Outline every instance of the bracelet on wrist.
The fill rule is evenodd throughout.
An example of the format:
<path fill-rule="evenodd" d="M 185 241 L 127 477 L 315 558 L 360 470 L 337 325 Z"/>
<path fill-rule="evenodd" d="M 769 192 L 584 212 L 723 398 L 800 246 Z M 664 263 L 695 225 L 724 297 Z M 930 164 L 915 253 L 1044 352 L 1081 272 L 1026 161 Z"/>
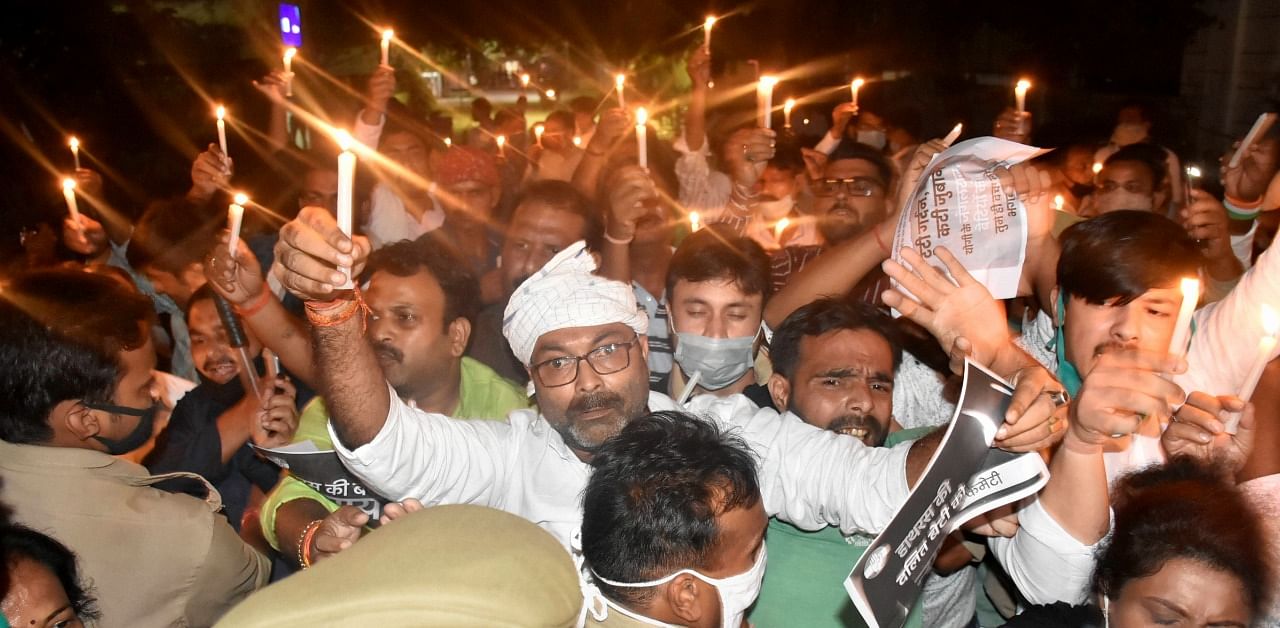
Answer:
<path fill-rule="evenodd" d="M 357 286 L 352 292 L 352 299 L 338 299 L 328 302 L 306 302 L 305 311 L 308 321 L 315 327 L 331 327 L 344 324 L 356 315 L 360 314 L 362 332 L 367 330 L 367 315 L 370 311 Z"/>
<path fill-rule="evenodd" d="M 242 318 L 247 318 L 261 311 L 271 300 L 272 294 L 268 288 L 264 286 L 260 294 L 244 305 L 238 305 L 234 306 L 236 313 Z"/>
<path fill-rule="evenodd" d="M 621 245 L 626 245 L 631 243 L 634 239 L 634 232 L 631 236 L 624 239 L 614 237 L 609 234 L 608 230 L 605 230 L 604 235 L 605 240 L 611 243 Z"/>
<path fill-rule="evenodd" d="M 1224 197 L 1223 204 L 1227 211 L 1229 217 L 1234 220 L 1245 221 L 1250 221 L 1255 219 L 1260 213 L 1262 202 L 1261 198 L 1252 202 L 1243 202 L 1228 195 Z"/>
<path fill-rule="evenodd" d="M 311 555 L 310 546 L 318 529 L 323 522 L 322 518 L 311 522 L 305 527 L 299 537 L 297 548 L 297 557 L 299 566 L 304 570 L 310 567 L 313 563 Z"/>

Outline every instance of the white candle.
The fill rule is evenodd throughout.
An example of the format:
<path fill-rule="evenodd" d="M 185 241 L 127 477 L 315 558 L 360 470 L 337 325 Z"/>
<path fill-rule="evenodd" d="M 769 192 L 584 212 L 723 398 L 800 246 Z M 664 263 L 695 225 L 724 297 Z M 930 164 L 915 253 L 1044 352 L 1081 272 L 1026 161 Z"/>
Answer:
<path fill-rule="evenodd" d="M 1017 108 L 1017 112 L 1020 114 L 1025 113 L 1026 94 L 1031 85 L 1031 84 L 1026 78 L 1018 81 L 1015 87 L 1015 93 Z"/>
<path fill-rule="evenodd" d="M 79 154 L 80 142 L 77 137 L 71 136 L 68 142 L 69 147 L 73 155 L 74 164 L 75 170 L 80 170 L 81 166 L 79 158 Z"/>
<path fill-rule="evenodd" d="M 505 153 L 504 149 L 506 141 L 506 137 L 503 135 L 496 136 L 497 152 L 498 157 L 501 158 L 505 157 Z"/>
<path fill-rule="evenodd" d="M 636 132 L 638 156 L 638 163 L 640 167 L 647 169 L 647 111 L 642 106 L 635 111 L 636 125 Z"/>
<path fill-rule="evenodd" d="M 625 109 L 625 75 L 621 74 L 615 75 L 615 90 L 617 95 L 618 107 Z"/>
<path fill-rule="evenodd" d="M 394 36 L 394 31 L 391 29 L 386 29 L 382 32 L 381 45 L 381 65 L 385 66 L 389 66 L 389 52 L 391 40 Z"/>
<path fill-rule="evenodd" d="M 226 114 L 225 106 L 219 105 L 215 109 L 216 119 L 216 123 L 220 149 L 223 154 L 224 160 L 229 156 L 226 136 L 225 123 L 224 119 Z"/>
<path fill-rule="evenodd" d="M 784 104 L 784 128 L 790 129 L 791 125 L 791 119 L 792 111 L 795 105 L 795 99 L 789 97 Z"/>
<path fill-rule="evenodd" d="M 708 16 L 704 22 L 704 46 L 709 52 L 711 45 L 711 38 L 712 30 L 717 20 L 717 18 L 713 16 Z"/>
<path fill-rule="evenodd" d="M 851 103 L 854 109 L 854 113 L 858 113 L 859 94 L 860 88 L 865 84 L 865 80 L 861 78 L 855 78 L 851 83 L 850 90 L 851 88 Z"/>
<path fill-rule="evenodd" d="M 777 77 L 768 76 L 763 76 L 759 79 L 757 91 L 758 113 L 758 126 L 765 128 L 771 128 L 772 92 L 778 81 Z"/>
<path fill-rule="evenodd" d="M 783 217 L 775 223 L 775 238 L 780 243 L 783 234 L 789 225 L 789 218 Z"/>
<path fill-rule="evenodd" d="M 943 140 L 943 144 L 949 147 L 959 138 L 963 130 L 963 124 L 959 122 Z"/>
<path fill-rule="evenodd" d="M 523 73 L 520 77 L 521 84 L 522 86 L 522 90 L 527 90 L 530 83 L 531 77 L 528 73 Z"/>
<path fill-rule="evenodd" d="M 542 147 L 542 138 L 545 131 L 545 128 L 543 124 L 538 124 L 534 126 L 535 141 L 535 145 L 540 148 Z"/>
<path fill-rule="evenodd" d="M 230 234 L 228 242 L 228 250 L 231 256 L 232 263 L 234 265 L 238 248 L 245 206 L 249 201 L 248 197 L 242 193 L 237 193 L 234 197 L 233 203 L 230 204 L 228 210 L 228 222 Z"/>
<path fill-rule="evenodd" d="M 1168 353 L 1181 357 L 1185 355 L 1191 331 L 1191 321 L 1200 296 L 1200 281 L 1195 278 L 1182 278 L 1180 285 L 1182 300 L 1169 347 Z"/>
<path fill-rule="evenodd" d="M 294 75 L 291 69 L 292 61 L 298 50 L 294 47 L 289 47 L 284 50 L 283 60 L 285 89 L 285 94 L 287 98 L 293 96 L 292 87 L 292 80 Z"/>
<path fill-rule="evenodd" d="M 337 224 L 341 232 L 349 238 L 353 232 L 353 202 L 354 180 L 356 164 L 356 155 L 351 150 L 354 141 L 346 130 L 340 130 L 335 133 L 335 138 L 342 151 L 338 158 L 338 173 Z M 339 271 L 347 277 L 343 285 L 337 288 L 348 288 L 352 286 L 351 275 L 351 269 L 344 267 L 339 267 Z"/>
<path fill-rule="evenodd" d="M 1065 202 L 1063 195 L 1059 194 L 1054 196 L 1054 209 L 1057 211 L 1063 211 Z"/>
<path fill-rule="evenodd" d="M 75 192 L 76 184 L 75 180 L 71 178 L 65 178 L 62 182 L 62 187 L 65 200 L 71 217 L 78 230 L 82 231 L 83 228 L 81 224 Z"/>
<path fill-rule="evenodd" d="M 691 232 L 697 232 L 700 228 L 700 219 L 699 215 L 697 211 L 691 211 L 688 215 L 690 222 Z"/>
<path fill-rule="evenodd" d="M 1248 402 L 1253 395 L 1262 376 L 1263 371 L 1271 360 L 1271 356 L 1277 344 L 1277 337 L 1280 333 L 1280 317 L 1271 306 L 1264 304 L 1261 309 L 1261 318 L 1264 335 L 1259 341 L 1257 356 L 1237 396 L 1244 401 Z M 1231 413 L 1225 424 L 1226 431 L 1231 434 L 1236 434 L 1241 413 Z"/>

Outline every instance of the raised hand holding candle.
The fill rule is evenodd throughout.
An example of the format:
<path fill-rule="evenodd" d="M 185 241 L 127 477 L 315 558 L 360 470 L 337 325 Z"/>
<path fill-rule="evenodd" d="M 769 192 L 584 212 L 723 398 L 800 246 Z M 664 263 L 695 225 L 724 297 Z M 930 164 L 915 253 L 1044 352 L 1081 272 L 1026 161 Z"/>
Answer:
<path fill-rule="evenodd" d="M 291 69 L 293 59 L 297 53 L 296 47 L 289 47 L 285 49 L 283 56 L 283 61 L 285 88 L 285 97 L 293 97 L 292 87 L 293 73 Z"/>
<path fill-rule="evenodd" d="M 865 84 L 865 80 L 861 78 L 855 78 L 851 83 L 850 87 L 851 91 L 851 102 L 855 115 L 858 111 L 859 95 L 860 88 Z"/>
<path fill-rule="evenodd" d="M 381 45 L 381 65 L 385 66 L 389 66 L 389 53 L 391 40 L 394 36 L 394 31 L 391 29 L 386 29 L 382 32 Z"/>
<path fill-rule="evenodd" d="M 1025 113 L 1026 94 L 1031 85 L 1029 81 L 1025 79 L 1020 79 L 1015 87 L 1015 95 L 1017 108 L 1017 112 L 1020 114 Z"/>
<path fill-rule="evenodd" d="M 759 80 L 757 90 L 758 114 L 758 126 L 765 128 L 771 128 L 772 93 L 775 85 L 778 83 L 778 78 L 770 76 L 762 76 Z"/>
<path fill-rule="evenodd" d="M 783 110 L 784 112 L 784 129 L 791 129 L 791 119 L 792 111 L 796 103 L 795 99 L 789 98 L 785 101 Z"/>
<path fill-rule="evenodd" d="M 1182 301 L 1176 321 L 1168 352 L 1173 355 L 1185 356 L 1191 331 L 1191 321 L 1200 297 L 1200 281 L 1195 278 L 1182 278 L 1180 285 L 1180 289 L 1182 296 Z"/>
<path fill-rule="evenodd" d="M 636 125 L 636 130 L 638 157 L 638 163 L 641 168 L 647 169 L 647 112 L 645 108 L 641 107 L 635 111 Z"/>
<path fill-rule="evenodd" d="M 226 110 L 224 106 L 218 105 L 215 110 L 217 132 L 218 134 L 219 146 L 223 155 L 224 163 L 224 167 L 229 155 L 227 144 L 225 122 Z"/>
<path fill-rule="evenodd" d="M 717 18 L 713 16 L 708 16 L 704 22 L 704 46 L 709 52 L 711 45 L 711 38 L 712 30 L 717 20 Z"/>
<path fill-rule="evenodd" d="M 338 157 L 338 173 L 337 224 L 341 232 L 349 238 L 353 232 L 353 202 L 354 180 L 356 164 L 356 155 L 352 151 L 353 139 L 347 131 L 339 130 L 334 133 L 337 142 L 342 151 Z M 339 267 L 339 271 L 346 275 L 346 280 L 340 289 L 352 287 L 351 268 Z"/>
<path fill-rule="evenodd" d="M 77 170 L 81 169 L 79 154 L 80 142 L 76 136 L 71 136 L 68 142 L 68 145 L 73 155 L 74 167 Z"/>
<path fill-rule="evenodd" d="M 228 209 L 228 226 L 230 233 L 228 244 L 228 249 L 232 262 L 234 266 L 240 238 L 240 233 L 245 209 L 245 205 L 250 201 L 244 193 L 236 193 L 234 198 Z"/>
<path fill-rule="evenodd" d="M 1280 333 L 1280 316 L 1270 305 L 1264 304 L 1261 308 L 1261 319 L 1264 335 L 1259 341 L 1257 356 L 1241 387 L 1238 396 L 1241 400 L 1248 402 L 1255 392 L 1263 372 L 1270 361 L 1277 344 L 1277 337 Z M 1225 424 L 1225 431 L 1231 434 L 1236 434 L 1242 413 L 1231 413 Z"/>
<path fill-rule="evenodd" d="M 74 179 L 70 178 L 64 178 L 62 182 L 62 186 L 64 197 L 72 220 L 76 227 L 77 231 L 83 231 L 75 193 L 76 183 Z"/>
<path fill-rule="evenodd" d="M 618 107 L 625 109 L 625 74 L 617 74 L 615 77 L 615 87 L 618 103 Z"/>

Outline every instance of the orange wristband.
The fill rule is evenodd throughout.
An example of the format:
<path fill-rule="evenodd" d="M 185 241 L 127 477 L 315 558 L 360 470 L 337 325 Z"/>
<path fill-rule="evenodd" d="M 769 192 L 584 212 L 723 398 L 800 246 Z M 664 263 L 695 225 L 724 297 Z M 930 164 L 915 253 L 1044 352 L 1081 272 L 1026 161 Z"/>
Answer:
<path fill-rule="evenodd" d="M 311 556 L 311 544 L 323 520 L 315 520 L 308 524 L 304 530 L 298 545 L 298 561 L 301 568 L 305 570 L 310 567 L 313 563 Z"/>
<path fill-rule="evenodd" d="M 243 318 L 247 318 L 261 311 L 269 302 L 272 296 L 271 292 L 265 285 L 258 297 L 254 298 L 253 302 L 246 306 L 237 306 L 233 309 Z"/>

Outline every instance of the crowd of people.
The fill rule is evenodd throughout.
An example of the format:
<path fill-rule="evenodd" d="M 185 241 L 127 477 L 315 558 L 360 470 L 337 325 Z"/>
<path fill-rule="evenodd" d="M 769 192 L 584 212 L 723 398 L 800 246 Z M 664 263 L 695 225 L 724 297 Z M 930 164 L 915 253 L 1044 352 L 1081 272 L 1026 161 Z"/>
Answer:
<path fill-rule="evenodd" d="M 1125 105 L 1110 138 L 1083 138 L 1027 162 L 988 165 L 1028 224 L 1016 297 L 999 300 L 947 249 L 890 248 L 919 183 L 955 138 L 934 139 L 892 102 L 838 103 L 820 138 L 768 127 L 716 98 L 707 48 L 694 49 L 686 62 L 691 85 L 674 142 L 637 132 L 633 112 L 587 95 L 532 121 L 523 103 L 499 110 L 477 98 L 471 127 L 441 134 L 399 106 L 394 68 L 374 67 L 350 133 L 361 146 L 352 233 L 341 226 L 337 148 L 316 132 L 310 150 L 295 145 L 298 116 L 282 72 L 256 82 L 271 107 L 269 152 L 248 173 L 215 143 L 193 158 L 189 193 L 153 200 L 137 218 L 110 203 L 101 172 L 75 169 L 80 208 L 56 225 L 57 246 L 36 247 L 5 271 L 0 296 L 0 623 L 16 627 L 222 625 L 863 626 L 843 582 L 925 473 L 954 415 L 966 358 L 1009 381 L 1014 397 L 991 447 L 1042 456 L 1051 474 L 1038 494 L 978 516 L 947 536 L 905 621 L 908 626 L 1280 626 L 1280 359 L 1260 308 L 1280 306 L 1280 253 L 1270 246 L 1280 209 L 1280 141 L 1274 133 L 1228 147 L 1216 177 L 1188 178 L 1176 153 L 1160 145 L 1145 105 Z M 352 500 L 275 455 L 282 450 L 332 456 L 366 499 Z M 1009 106 L 982 135 L 1034 145 L 1033 114 Z M 242 237 L 227 230 L 226 207 L 249 180 L 259 204 L 249 206 Z M 1189 340 L 1172 344 L 1184 298 L 1196 300 Z M 1255 392 L 1239 399 L 1256 365 L 1265 364 Z M 1204 290 L 1184 297 L 1183 278 L 1198 278 Z"/>

